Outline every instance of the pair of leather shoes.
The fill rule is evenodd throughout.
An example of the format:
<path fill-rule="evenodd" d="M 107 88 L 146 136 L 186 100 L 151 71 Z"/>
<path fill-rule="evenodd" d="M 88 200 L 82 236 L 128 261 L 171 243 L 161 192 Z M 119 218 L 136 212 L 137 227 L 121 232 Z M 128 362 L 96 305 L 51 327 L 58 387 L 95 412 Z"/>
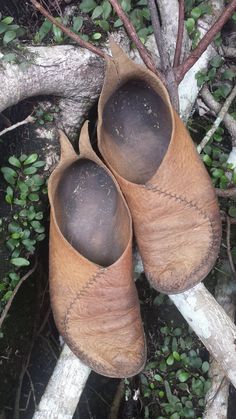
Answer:
<path fill-rule="evenodd" d="M 50 240 L 50 288 L 52 308 L 58 329 L 73 352 L 96 372 L 111 377 L 127 377 L 137 374 L 143 369 L 146 359 L 146 346 L 137 293 L 132 276 L 132 224 L 147 278 L 156 290 L 170 294 L 182 292 L 200 282 L 213 267 L 218 253 L 221 236 L 220 216 L 214 189 L 207 173 L 183 124 L 171 105 L 167 91 L 161 82 L 152 72 L 130 60 L 118 46 L 111 41 L 112 58 L 108 58 L 104 84 L 98 107 L 98 146 L 105 163 L 95 154 L 89 142 L 87 122 L 82 129 L 79 142 L 80 154 L 79 158 L 65 135 L 61 132 L 61 160 L 49 179 L 49 196 L 51 207 Z"/>

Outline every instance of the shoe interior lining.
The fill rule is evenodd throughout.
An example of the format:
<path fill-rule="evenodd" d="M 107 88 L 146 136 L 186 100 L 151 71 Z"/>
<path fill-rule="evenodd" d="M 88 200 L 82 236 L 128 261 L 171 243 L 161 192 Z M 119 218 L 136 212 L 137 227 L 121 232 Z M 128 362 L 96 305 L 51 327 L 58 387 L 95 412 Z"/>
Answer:
<path fill-rule="evenodd" d="M 167 106 L 159 94 L 149 85 L 144 81 L 136 79 L 132 79 L 127 81 L 114 92 L 107 101 L 104 107 L 103 116 L 103 127 L 102 148 L 106 157 L 116 172 L 126 179 L 132 182 L 142 184 L 146 182 L 154 175 L 162 161 L 170 142 L 172 129 L 172 124 L 170 112 Z"/>
<path fill-rule="evenodd" d="M 86 258 L 95 263 L 104 267 L 108 266 L 115 262 L 123 253 L 127 245 L 129 237 L 130 222 L 125 204 L 112 179 L 104 169 L 94 162 L 87 159 L 81 159 L 71 164 L 63 173 L 58 184 L 55 195 L 55 205 L 57 222 L 63 235 L 72 246 Z"/>

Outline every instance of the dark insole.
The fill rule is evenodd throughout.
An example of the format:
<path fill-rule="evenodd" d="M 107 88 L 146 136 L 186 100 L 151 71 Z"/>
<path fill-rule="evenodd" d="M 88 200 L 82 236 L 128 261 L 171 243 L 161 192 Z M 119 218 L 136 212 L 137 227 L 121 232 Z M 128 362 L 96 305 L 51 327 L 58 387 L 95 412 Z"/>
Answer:
<path fill-rule="evenodd" d="M 85 257 L 91 261 L 105 267 L 115 262 L 122 255 L 125 245 L 121 231 L 120 218 L 124 204 L 112 179 L 104 169 L 92 161 L 85 159 L 80 159 L 69 166 L 64 172 L 59 182 L 56 192 L 56 216 L 59 227 L 62 233 L 69 243 Z M 128 223 L 124 220 L 124 225 Z"/>
<path fill-rule="evenodd" d="M 128 180 L 137 183 L 144 183 L 151 178 L 159 167 L 169 145 L 171 137 L 172 125 L 170 113 L 167 106 L 159 95 L 144 81 L 132 79 L 128 81 L 116 90 L 108 100 L 104 107 L 103 120 L 103 126 L 105 130 L 104 143 L 106 150 L 110 149 L 109 154 L 109 159 L 117 172 Z"/>

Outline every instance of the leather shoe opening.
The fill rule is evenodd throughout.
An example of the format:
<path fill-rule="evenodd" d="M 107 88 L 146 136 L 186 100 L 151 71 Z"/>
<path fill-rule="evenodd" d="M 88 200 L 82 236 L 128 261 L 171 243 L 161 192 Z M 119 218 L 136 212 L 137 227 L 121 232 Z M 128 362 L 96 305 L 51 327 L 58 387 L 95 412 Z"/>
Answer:
<path fill-rule="evenodd" d="M 94 162 L 87 159 L 79 159 L 66 168 L 59 181 L 55 194 L 55 213 L 58 225 L 63 235 L 71 245 L 85 257 L 92 262 L 105 267 L 110 265 L 120 258 L 127 246 L 130 232 L 130 222 L 127 210 L 121 195 L 112 179 L 104 169 Z"/>
<path fill-rule="evenodd" d="M 118 88 L 109 98 L 104 106 L 103 117 L 103 149 L 109 162 L 116 172 L 127 180 L 139 184 L 144 184 L 154 175 L 161 163 L 169 145 L 171 137 L 172 127 L 171 115 L 167 105 L 161 97 L 149 84 L 139 79 L 130 79 Z"/>

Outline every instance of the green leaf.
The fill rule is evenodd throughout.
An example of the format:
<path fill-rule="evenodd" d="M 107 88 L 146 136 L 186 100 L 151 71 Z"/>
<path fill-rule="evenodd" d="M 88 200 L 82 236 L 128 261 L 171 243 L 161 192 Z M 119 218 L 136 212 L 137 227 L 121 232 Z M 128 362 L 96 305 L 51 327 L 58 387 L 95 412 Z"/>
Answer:
<path fill-rule="evenodd" d="M 191 15 L 194 20 L 196 20 L 202 15 L 202 11 L 200 7 L 194 7 L 191 12 Z"/>
<path fill-rule="evenodd" d="M 120 1 L 122 9 L 126 12 L 129 12 L 131 9 L 131 0 L 122 0 Z"/>
<path fill-rule="evenodd" d="M 11 205 L 13 201 L 13 196 L 6 194 L 5 199 L 7 203 Z"/>
<path fill-rule="evenodd" d="M 83 25 L 83 18 L 80 16 L 76 17 L 73 17 L 73 29 L 75 32 L 79 32 L 80 28 L 81 29 Z"/>
<path fill-rule="evenodd" d="M 93 34 L 92 37 L 94 40 L 99 40 L 101 37 L 102 36 L 101 33 L 96 32 L 96 33 Z"/>
<path fill-rule="evenodd" d="M 17 177 L 17 175 L 16 171 L 11 168 L 7 167 L 3 167 L 2 166 L 1 171 L 5 176 L 5 174 L 11 177 Z"/>
<path fill-rule="evenodd" d="M 217 169 L 219 168 L 215 169 L 212 171 L 212 176 L 215 178 L 220 178 L 224 173 L 225 172 L 221 169 Z"/>
<path fill-rule="evenodd" d="M 181 336 L 182 332 L 182 329 L 180 328 L 175 328 L 173 332 L 174 336 Z"/>
<path fill-rule="evenodd" d="M 230 69 L 225 71 L 224 71 L 222 75 L 222 79 L 226 80 L 230 80 L 232 81 L 236 75 L 236 72 Z"/>
<path fill-rule="evenodd" d="M 203 372 L 205 373 L 208 372 L 209 368 L 209 363 L 206 361 L 203 362 L 201 367 Z"/>
<path fill-rule="evenodd" d="M 82 0 L 82 1 L 79 7 L 82 12 L 87 13 L 91 12 L 97 5 L 97 3 L 93 0 Z"/>
<path fill-rule="evenodd" d="M 22 167 L 21 166 L 21 163 L 18 158 L 17 158 L 13 156 L 11 156 L 8 160 L 10 164 L 18 168 Z"/>
<path fill-rule="evenodd" d="M 36 236 L 36 240 L 39 241 L 43 241 L 45 239 L 46 235 L 43 233 L 44 234 L 40 234 Z"/>
<path fill-rule="evenodd" d="M 214 39 L 215 45 L 218 47 L 222 45 L 222 42 L 221 33 L 219 32 Z"/>
<path fill-rule="evenodd" d="M 211 66 L 216 68 L 220 67 L 223 61 L 222 57 L 219 55 L 214 56 L 210 61 L 210 64 Z"/>
<path fill-rule="evenodd" d="M 21 156 L 19 158 L 20 162 L 23 162 L 27 159 L 27 155 L 25 154 L 21 154 Z"/>
<path fill-rule="evenodd" d="M 155 373 L 154 378 L 155 380 L 159 382 L 162 382 L 163 380 L 164 379 L 160 376 L 162 375 L 156 374 Z"/>
<path fill-rule="evenodd" d="M 16 38 L 16 32 L 14 31 L 9 31 L 5 32 L 3 39 L 3 43 L 6 44 L 10 43 L 12 41 Z"/>
<path fill-rule="evenodd" d="M 30 155 L 25 159 L 23 164 L 26 165 L 28 165 L 34 163 L 38 158 L 38 154 L 34 153 Z"/>
<path fill-rule="evenodd" d="M 173 365 L 174 363 L 174 358 L 172 354 L 170 354 L 166 361 L 166 364 L 169 365 Z"/>
<path fill-rule="evenodd" d="M 35 217 L 36 220 L 42 220 L 43 218 L 43 212 L 41 211 L 37 213 Z"/>
<path fill-rule="evenodd" d="M 101 20 L 99 21 L 99 25 L 104 31 L 108 32 L 110 28 L 109 23 L 105 20 Z"/>
<path fill-rule="evenodd" d="M 0 22 L 0 34 L 1 34 L 7 31 L 8 29 L 8 25 L 2 22 Z"/>
<path fill-rule="evenodd" d="M 192 18 L 188 18 L 186 22 L 185 23 L 186 31 L 187 29 L 188 34 L 191 34 L 193 31 L 195 27 L 195 20 Z"/>
<path fill-rule="evenodd" d="M 45 161 L 39 161 L 41 160 L 34 162 L 32 165 L 33 167 L 40 168 L 44 166 L 45 166 Z"/>
<path fill-rule="evenodd" d="M 29 266 L 30 264 L 30 263 L 27 259 L 19 257 L 17 258 L 13 258 L 9 261 L 15 266 L 20 267 L 25 266 Z"/>
<path fill-rule="evenodd" d="M 26 200 L 25 199 L 21 199 L 15 198 L 13 202 L 14 202 L 15 205 L 18 205 L 24 207 L 26 204 Z"/>
<path fill-rule="evenodd" d="M 14 292 L 10 290 L 5 294 L 4 295 L 1 299 L 1 300 L 5 302 L 9 300 L 11 297 L 13 293 Z"/>
<path fill-rule="evenodd" d="M 33 202 L 38 202 L 39 200 L 39 195 L 35 193 L 31 193 L 28 195 L 28 199 Z"/>
<path fill-rule="evenodd" d="M 22 231 L 22 228 L 21 227 L 17 222 L 13 221 L 8 224 L 8 229 L 9 233 L 17 233 Z"/>
<path fill-rule="evenodd" d="M 34 39 L 36 43 L 41 43 L 43 40 L 51 30 L 53 25 L 52 24 L 51 22 L 46 19 L 42 25 L 39 30 L 36 34 Z"/>
<path fill-rule="evenodd" d="M 12 16 L 8 16 L 1 20 L 1 23 L 6 23 L 4 24 L 10 25 L 13 21 L 14 20 Z"/>
<path fill-rule="evenodd" d="M 103 12 L 102 16 L 104 20 L 107 20 L 110 15 L 112 11 L 112 8 L 110 3 L 108 2 L 110 1 L 105 0 L 102 5 Z"/>
<path fill-rule="evenodd" d="M 15 288 L 15 287 L 18 283 L 20 279 L 20 276 L 14 272 L 10 273 L 9 272 L 9 276 L 11 280 L 11 287 L 14 288 Z"/>
<path fill-rule="evenodd" d="M 31 175 L 37 172 L 37 168 L 32 166 L 25 168 L 23 171 L 24 174 L 27 175 Z"/>
<path fill-rule="evenodd" d="M 103 11 L 103 7 L 102 6 L 98 6 L 93 10 L 92 17 L 93 20 L 102 15 Z"/>
<path fill-rule="evenodd" d="M 119 19 L 117 19 L 114 24 L 114 28 L 117 28 L 122 26 L 123 24 L 123 22 Z"/>
<path fill-rule="evenodd" d="M 164 360 L 163 359 L 160 363 L 159 367 L 160 371 L 164 372 L 168 369 L 167 368 L 166 364 Z"/>
<path fill-rule="evenodd" d="M 168 382 L 168 381 L 165 380 L 164 383 L 166 393 L 166 397 L 167 397 L 169 403 L 172 404 L 173 402 L 173 397 L 170 386 Z"/>
<path fill-rule="evenodd" d="M 185 382 L 189 379 L 190 375 L 187 371 L 180 371 L 177 375 L 178 378 L 181 383 L 184 383 Z"/>
<path fill-rule="evenodd" d="M 13 187 L 8 186 L 6 190 L 7 195 L 11 196 L 12 198 L 14 193 L 14 192 L 12 188 Z"/>
<path fill-rule="evenodd" d="M 235 218 L 236 216 L 236 207 L 234 206 L 232 206 L 230 207 L 228 212 L 230 216 Z"/>
<path fill-rule="evenodd" d="M 54 37 L 54 41 L 59 44 L 63 42 L 63 33 L 61 29 L 55 25 L 53 23 L 53 29 L 52 27 Z"/>
<path fill-rule="evenodd" d="M 204 155 L 203 155 L 202 159 L 205 164 L 209 167 L 213 166 L 212 165 L 212 159 L 206 154 Z"/>
<path fill-rule="evenodd" d="M 172 354 L 174 359 L 178 361 L 180 361 L 180 356 L 178 352 L 174 351 L 173 352 Z"/>
<path fill-rule="evenodd" d="M 7 53 L 9 54 L 4 54 L 4 55 L 1 59 L 3 60 L 1 61 L 10 62 L 16 62 L 17 57 L 16 54 L 12 53 Z"/>
<path fill-rule="evenodd" d="M 213 81 L 216 75 L 216 71 L 217 71 L 215 67 L 214 67 L 208 72 L 207 77 L 208 75 L 208 80 Z"/>
<path fill-rule="evenodd" d="M 21 193 L 27 193 L 29 189 L 26 183 L 22 181 L 18 181 L 17 184 L 18 188 L 20 189 Z"/>

